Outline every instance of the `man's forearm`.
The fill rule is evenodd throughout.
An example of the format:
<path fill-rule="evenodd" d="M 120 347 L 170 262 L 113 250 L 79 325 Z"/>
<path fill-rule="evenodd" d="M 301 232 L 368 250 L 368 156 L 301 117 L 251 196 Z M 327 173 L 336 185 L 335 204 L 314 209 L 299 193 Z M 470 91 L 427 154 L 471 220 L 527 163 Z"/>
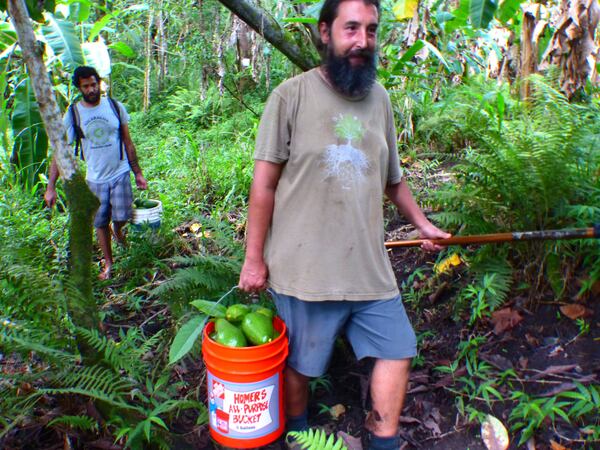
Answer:
<path fill-rule="evenodd" d="M 129 142 L 125 141 L 125 146 L 129 164 L 133 172 L 137 175 L 142 173 L 142 171 L 138 161 L 137 154 L 133 143 L 130 139 Z"/>
<path fill-rule="evenodd" d="M 271 190 L 253 186 L 250 195 L 250 201 L 248 213 L 247 246 L 246 244 L 246 258 L 251 260 L 262 261 L 263 257 L 264 245 L 267 233 L 271 223 L 273 213 L 275 192 Z"/>
<path fill-rule="evenodd" d="M 275 199 L 275 194 L 282 169 L 282 165 L 264 161 L 256 161 L 253 181 L 250 194 L 250 201 L 248 213 L 248 226 L 246 238 L 246 260 L 263 262 L 263 257 L 264 245 L 267 233 L 272 221 Z"/>
<path fill-rule="evenodd" d="M 135 175 L 142 175 L 142 171 L 138 161 L 136 149 L 131 137 L 128 126 L 125 124 L 122 125 L 121 137 L 123 141 L 127 155 L 128 161 L 131 168 Z"/>
<path fill-rule="evenodd" d="M 386 194 L 408 221 L 418 228 L 422 228 L 430 223 L 416 202 L 406 182 L 403 180 L 398 184 L 386 187 Z"/>

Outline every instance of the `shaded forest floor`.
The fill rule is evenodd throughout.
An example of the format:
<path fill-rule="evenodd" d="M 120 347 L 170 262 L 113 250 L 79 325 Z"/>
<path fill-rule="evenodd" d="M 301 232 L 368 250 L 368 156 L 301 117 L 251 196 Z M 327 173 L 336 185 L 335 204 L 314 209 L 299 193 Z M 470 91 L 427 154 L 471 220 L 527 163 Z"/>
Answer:
<path fill-rule="evenodd" d="M 421 340 L 417 367 L 411 373 L 409 389 L 401 420 L 401 434 L 405 441 L 403 449 L 486 450 L 481 438 L 479 424 L 475 421 L 469 422 L 457 412 L 456 394 L 453 390 L 453 380 L 467 374 L 464 364 L 459 366 L 453 375 L 441 373 L 434 368 L 449 364 L 456 359 L 459 343 L 469 335 L 486 337 L 485 343 L 478 348 L 480 359 L 501 370 L 513 369 L 517 376 L 515 384 L 533 394 L 549 397 L 574 387 L 573 380 L 584 383 L 597 382 L 600 371 L 600 295 L 598 291 L 587 303 L 594 311 L 588 319 L 592 325 L 589 333 L 581 337 L 576 323 L 565 317 L 557 319 L 559 304 L 552 301 L 541 302 L 535 311 L 519 307 L 517 298 L 505 306 L 513 306 L 521 311 L 523 320 L 512 327 L 495 335 L 493 323 L 487 321 L 475 329 L 454 320 L 446 296 L 431 296 L 418 312 L 408 306 L 407 309 L 418 335 L 427 336 Z M 329 433 L 345 433 L 349 450 L 359 450 L 364 436 L 363 421 L 369 407 L 368 384 L 372 361 L 356 361 L 348 344 L 340 338 L 325 382 L 316 384 L 309 403 L 309 425 L 325 430 Z M 549 421 L 528 445 L 517 446 L 518 437 L 513 436 L 509 449 L 524 448 L 542 450 L 563 448 L 551 446 L 551 441 L 563 444 L 565 449 L 596 448 L 577 441 L 577 428 L 558 420 L 554 428 Z M 396 250 L 391 258 L 397 275 L 401 280 L 415 268 L 434 259 L 431 255 L 422 254 L 419 250 Z M 495 416 L 506 425 L 514 403 L 507 401 L 494 403 L 492 409 Z M 202 431 L 201 448 L 217 448 Z M 272 450 L 285 449 L 285 442 L 281 439 L 267 448 Z M 511 393 L 501 389 L 502 396 L 509 397 Z"/>
<path fill-rule="evenodd" d="M 456 388 L 455 380 L 468 374 L 464 364 L 458 364 L 453 374 L 439 372 L 436 367 L 447 366 L 456 360 L 461 341 L 479 336 L 483 338 L 479 350 L 479 359 L 500 370 L 514 370 L 513 385 L 534 395 L 550 397 L 574 387 L 573 382 L 597 383 L 600 370 L 600 294 L 597 289 L 586 303 L 592 315 L 586 319 L 591 329 L 582 336 L 575 322 L 565 317 L 557 318 L 560 304 L 551 300 L 538 302 L 535 310 L 525 308 L 523 299 L 515 297 L 504 306 L 518 310 L 523 320 L 494 334 L 494 324 L 486 319 L 473 327 L 455 317 L 450 300 L 450 291 L 439 291 L 423 298 L 417 310 L 408 302 L 406 307 L 420 339 L 419 354 L 410 378 L 409 390 L 401 420 L 401 433 L 406 442 L 404 449 L 485 450 L 477 420 L 468 421 L 457 411 L 457 398 L 467 395 Z M 309 407 L 309 424 L 332 433 L 345 432 L 349 450 L 362 449 L 361 440 L 364 436 L 363 421 L 369 406 L 368 389 L 371 361 L 357 362 L 346 342 L 339 339 L 327 376 L 313 383 Z M 55 428 L 49 431 L 44 425 L 52 409 L 62 405 L 50 402 L 39 409 L 39 417 L 11 431 L 1 444 L 3 449 L 59 449 L 63 448 L 120 449 L 110 437 L 69 432 L 64 434 Z M 163 304 L 148 304 L 134 316 L 110 301 L 105 307 L 112 309 L 111 317 L 120 317 L 119 323 L 105 323 L 105 329 L 111 334 L 123 327 L 138 326 L 151 335 L 171 321 Z M 169 424 L 174 449 L 220 449 L 210 438 L 207 425 L 196 425 L 197 414 L 185 411 L 176 422 Z M 561 442 L 567 449 L 594 448 L 577 441 L 577 428 L 558 419 L 554 427 L 549 420 L 535 436 L 535 447 L 517 446 L 518 437 L 513 435 L 510 449 L 531 448 L 541 450 L 562 448 L 551 446 L 550 441 Z M 200 392 L 200 400 L 206 402 L 205 371 L 201 358 L 190 358 L 174 367 L 173 377 L 185 381 L 186 388 L 182 395 L 195 391 Z M 433 263 L 434 255 L 412 250 L 395 250 L 390 256 L 398 279 L 403 281 L 415 268 Z M 506 425 L 514 403 L 510 401 L 493 401 L 491 410 Z M 1 361 L 2 370 L 18 370 L 19 361 L 6 358 Z M 463 398 L 464 402 L 481 406 L 486 411 L 484 398 Z M 282 438 L 267 447 L 272 450 L 285 449 Z M 395 230 L 388 238 L 405 238 L 402 231 Z M 500 391 L 504 398 L 509 398 L 511 393 L 501 386 Z M 106 286 L 105 292 L 109 298 L 112 287 Z M 68 434 L 70 445 L 65 444 Z"/>

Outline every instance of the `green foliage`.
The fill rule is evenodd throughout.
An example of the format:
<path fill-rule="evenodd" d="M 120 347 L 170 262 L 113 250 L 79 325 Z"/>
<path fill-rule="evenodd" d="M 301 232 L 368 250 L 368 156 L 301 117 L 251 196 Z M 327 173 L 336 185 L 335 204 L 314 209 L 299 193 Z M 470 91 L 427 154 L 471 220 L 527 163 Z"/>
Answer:
<path fill-rule="evenodd" d="M 43 124 L 38 105 L 29 79 L 24 79 L 17 87 L 15 93 L 15 104 L 12 116 L 12 124 L 14 139 L 13 155 L 12 160 L 20 172 L 20 176 L 24 186 L 30 189 L 34 187 L 38 181 L 38 175 L 44 172 L 48 145 L 48 139 Z"/>
<path fill-rule="evenodd" d="M 98 330 L 88 330 L 81 328 L 77 328 L 76 333 L 83 337 L 85 341 L 101 355 L 103 360 L 110 365 L 113 370 L 125 372 L 131 376 L 135 376 L 141 373 L 147 368 L 147 363 L 143 362 L 143 357 L 157 345 L 163 334 L 162 330 L 158 332 L 149 339 L 145 339 L 138 328 L 130 328 L 126 333 L 122 330 L 118 331 L 120 340 L 118 342 L 99 334 Z"/>
<path fill-rule="evenodd" d="M 456 151 L 472 147 L 478 148 L 483 145 L 482 136 L 496 133 L 501 127 L 505 117 L 518 114 L 520 105 L 512 99 L 508 85 L 498 85 L 485 80 L 480 77 L 472 77 L 468 82 L 461 86 L 445 88 L 440 101 L 429 107 L 416 124 L 417 132 L 416 137 L 419 143 L 444 151 Z"/>
<path fill-rule="evenodd" d="M 499 108 L 489 110 L 479 102 L 486 97 L 479 93 L 480 85 L 465 86 L 475 91 L 470 97 L 476 105 L 475 109 L 468 105 L 457 108 L 477 111 L 478 120 L 471 131 L 473 137 L 460 162 L 453 169 L 456 178 L 433 193 L 433 208 L 443 210 L 433 216 L 444 227 L 466 234 L 588 226 L 598 220 L 596 207 L 600 185 L 597 177 L 592 174 L 600 166 L 600 154 L 596 151 L 600 134 L 600 112 L 593 106 L 570 104 L 561 93 L 540 77 L 533 77 L 531 81 L 534 89 L 532 101 L 528 108 L 507 106 L 506 118 L 498 122 L 491 112 L 499 113 Z M 540 283 L 543 278 L 539 274 L 544 272 L 549 264 L 549 274 L 570 255 L 569 248 L 577 248 L 590 260 L 598 261 L 595 243 L 584 242 L 574 243 L 561 242 L 544 244 L 534 243 L 514 246 L 507 252 L 501 251 L 486 255 L 489 251 L 481 247 L 471 259 L 475 264 L 497 260 L 486 281 L 487 285 L 500 283 L 485 294 L 484 275 L 478 275 L 480 281 L 463 292 L 463 298 L 475 299 L 473 317 L 480 316 L 483 310 L 492 310 L 502 302 L 494 300 L 494 306 L 488 302 L 488 294 L 497 299 L 503 299 L 507 291 L 508 267 L 531 267 L 526 273 L 530 283 Z M 550 279 L 559 290 L 555 276 L 550 275 Z M 561 254 L 561 261 L 557 261 L 555 255 Z"/>
<path fill-rule="evenodd" d="M 73 23 L 67 20 L 58 18 L 51 14 L 47 14 L 47 23 L 43 26 L 41 30 L 48 44 L 52 49 L 54 53 L 60 60 L 65 70 L 71 72 L 77 67 L 85 64 L 84 57 L 79 38 L 77 32 Z"/>
<path fill-rule="evenodd" d="M 424 268 L 420 267 L 415 269 L 411 273 L 406 279 L 402 281 L 402 299 L 405 304 L 411 304 L 417 307 L 422 299 L 429 295 L 431 292 L 431 287 L 421 286 L 421 282 L 425 280 L 426 276 L 424 272 Z"/>
<path fill-rule="evenodd" d="M 557 394 L 556 396 L 535 398 L 521 391 L 513 392 L 512 399 L 518 402 L 512 410 L 509 418 L 515 430 L 521 430 L 519 445 L 523 444 L 544 424 L 549 420 L 554 424 L 556 420 L 561 419 L 568 423 L 576 422 L 582 426 L 582 441 L 597 442 L 600 437 L 600 423 L 597 412 L 600 408 L 600 386 L 596 385 L 585 386 L 575 381 L 575 389 Z"/>
<path fill-rule="evenodd" d="M 241 266 L 240 261 L 224 256 L 202 255 L 187 257 L 175 257 L 172 261 L 182 267 L 176 271 L 173 277 L 160 285 L 152 292 L 156 295 L 168 297 L 172 300 L 174 295 L 183 296 L 187 298 L 192 297 L 210 297 L 212 293 L 223 291 L 235 284 Z"/>
<path fill-rule="evenodd" d="M 513 270 L 506 260 L 502 251 L 492 253 L 488 248 L 477 253 L 471 264 L 471 274 L 473 278 L 473 282 L 469 284 L 461 290 L 455 308 L 457 312 L 461 311 L 465 302 L 470 306 L 471 311 L 469 321 L 470 326 L 500 307 L 506 300 L 511 288 L 513 279 Z"/>
<path fill-rule="evenodd" d="M 328 436 L 322 429 L 310 429 L 305 431 L 292 431 L 288 433 L 286 439 L 292 438 L 296 443 L 300 445 L 302 449 L 311 450 L 338 450 L 347 449 L 342 438 L 337 438 L 332 434 Z"/>
<path fill-rule="evenodd" d="M 322 376 L 311 379 L 308 383 L 310 393 L 314 395 L 318 389 L 322 389 L 328 393 L 331 393 L 333 390 L 333 382 L 328 374 Z"/>
<path fill-rule="evenodd" d="M 66 425 L 72 428 L 87 431 L 94 431 L 98 429 L 98 424 L 96 420 L 91 417 L 84 415 L 78 415 L 74 416 L 70 415 L 64 415 L 52 420 L 48 424 L 48 428 L 58 424 L 62 425 Z"/>
<path fill-rule="evenodd" d="M 180 328 L 172 342 L 169 353 L 169 364 L 173 364 L 178 361 L 190 352 L 197 341 L 202 332 L 208 316 L 200 315 L 193 317 Z"/>
<path fill-rule="evenodd" d="M 498 2 L 494 0 L 470 0 L 470 17 L 471 23 L 474 27 L 479 28 L 487 28 L 490 22 L 493 18 L 496 10 L 498 6 Z"/>

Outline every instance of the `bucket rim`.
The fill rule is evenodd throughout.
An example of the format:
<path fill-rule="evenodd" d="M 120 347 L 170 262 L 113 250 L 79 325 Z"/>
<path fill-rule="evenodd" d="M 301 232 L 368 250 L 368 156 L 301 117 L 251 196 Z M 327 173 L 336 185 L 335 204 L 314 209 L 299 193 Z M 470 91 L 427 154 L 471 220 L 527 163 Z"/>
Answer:
<path fill-rule="evenodd" d="M 280 332 L 279 336 L 267 343 L 256 346 L 236 347 L 232 347 L 221 344 L 210 338 L 209 334 L 214 328 L 214 322 L 208 321 L 205 326 L 202 333 L 203 339 L 203 347 L 204 345 L 204 341 L 208 339 L 211 345 L 233 352 L 238 351 L 248 351 L 248 349 L 265 349 L 281 344 L 283 339 L 287 339 L 287 328 L 284 321 L 276 315 L 273 319 L 275 329 Z M 212 330 L 208 329 L 212 327 Z"/>

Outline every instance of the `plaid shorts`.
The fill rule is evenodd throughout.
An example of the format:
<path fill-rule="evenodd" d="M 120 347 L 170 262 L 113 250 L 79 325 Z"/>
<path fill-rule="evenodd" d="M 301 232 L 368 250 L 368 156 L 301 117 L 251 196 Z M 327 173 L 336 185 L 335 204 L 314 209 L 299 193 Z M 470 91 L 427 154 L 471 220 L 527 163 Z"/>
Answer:
<path fill-rule="evenodd" d="M 416 337 L 399 296 L 385 300 L 361 301 L 303 301 L 291 296 L 280 294 L 270 289 L 279 315 L 288 327 L 289 347 L 288 365 L 305 376 L 316 377 L 323 375 L 326 371 L 335 346 L 337 335 L 344 333 L 359 360 L 366 357 L 389 360 L 396 360 L 412 358 L 416 355 Z"/>
<path fill-rule="evenodd" d="M 131 173 L 127 172 L 113 181 L 105 183 L 96 183 L 88 181 L 87 183 L 90 189 L 100 201 L 100 206 L 96 214 L 94 221 L 94 226 L 98 228 L 107 227 L 111 220 L 114 222 L 126 222 L 131 218 L 133 197 L 130 176 Z"/>

